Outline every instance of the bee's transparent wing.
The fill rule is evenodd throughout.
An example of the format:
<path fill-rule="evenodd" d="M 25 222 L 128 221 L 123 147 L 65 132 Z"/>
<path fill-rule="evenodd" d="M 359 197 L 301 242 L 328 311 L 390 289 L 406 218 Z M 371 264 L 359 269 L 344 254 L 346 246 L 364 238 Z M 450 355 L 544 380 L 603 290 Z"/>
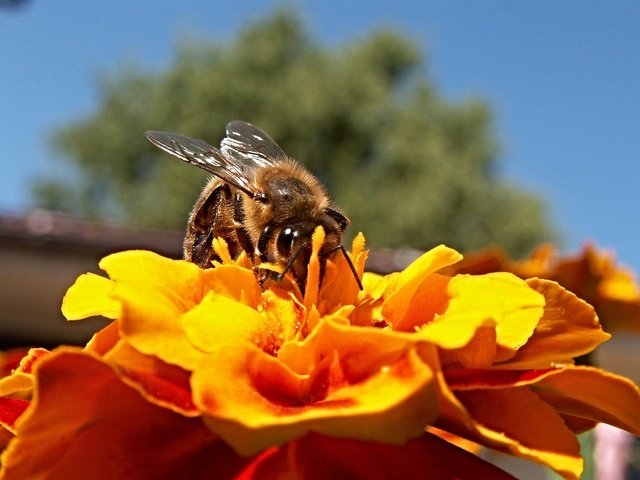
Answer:
<path fill-rule="evenodd" d="M 254 184 L 254 175 L 253 170 L 260 165 L 254 165 L 220 150 L 201 140 L 190 138 L 176 133 L 156 131 L 147 131 L 146 136 L 153 144 L 162 150 L 190 164 L 198 167 L 218 177 L 254 198 L 262 193 Z"/>
<path fill-rule="evenodd" d="M 224 153 L 245 164 L 253 164 L 257 167 L 273 166 L 286 158 L 286 154 L 278 144 L 266 133 L 261 129 L 247 122 L 237 120 L 233 120 L 228 123 L 226 127 L 226 136 L 221 143 L 221 151 Z"/>

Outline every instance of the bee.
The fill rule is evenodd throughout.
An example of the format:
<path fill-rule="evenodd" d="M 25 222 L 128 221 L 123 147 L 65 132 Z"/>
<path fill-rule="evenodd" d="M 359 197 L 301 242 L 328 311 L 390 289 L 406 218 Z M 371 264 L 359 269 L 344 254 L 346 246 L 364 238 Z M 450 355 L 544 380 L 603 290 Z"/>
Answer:
<path fill-rule="evenodd" d="M 232 257 L 244 250 L 255 266 L 263 262 L 278 265 L 280 272 L 256 267 L 261 283 L 268 278 L 281 281 L 289 271 L 303 291 L 311 252 L 311 236 L 317 226 L 322 226 L 325 232 L 325 239 L 320 251 L 321 269 L 323 274 L 327 259 L 339 251 L 343 254 L 360 289 L 362 284 L 342 244 L 345 230 L 349 223 L 348 218 L 335 207 L 321 182 L 301 165 L 287 155 L 277 143 L 261 129 L 247 122 L 236 120 L 227 123 L 226 136 L 218 149 L 201 140 L 193 139 L 176 133 L 149 131 L 145 134 L 152 144 L 174 156 L 213 175 L 202 191 L 190 214 L 184 241 L 184 258 L 204 268 L 211 268 L 213 260 L 218 259 L 212 245 L 214 238 L 221 237 L 227 242 Z"/>

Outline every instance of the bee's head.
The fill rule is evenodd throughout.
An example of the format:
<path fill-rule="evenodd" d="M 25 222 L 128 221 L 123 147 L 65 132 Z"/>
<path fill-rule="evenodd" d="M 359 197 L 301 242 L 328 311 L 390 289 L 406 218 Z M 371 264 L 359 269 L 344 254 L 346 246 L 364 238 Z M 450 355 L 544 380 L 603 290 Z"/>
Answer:
<path fill-rule="evenodd" d="M 302 283 L 306 280 L 307 266 L 311 253 L 311 240 L 312 230 L 304 224 L 298 223 L 284 226 L 280 230 L 277 236 L 275 246 L 282 265 L 284 269 L 282 275 L 290 271 L 296 279 Z"/>
<path fill-rule="evenodd" d="M 284 268 L 282 275 L 290 271 L 303 287 L 306 280 L 308 263 L 310 259 L 312 246 L 312 234 L 318 224 L 310 222 L 285 225 L 279 232 L 276 238 L 276 248 Z M 325 231 L 325 239 L 320 251 L 321 278 L 322 278 L 327 258 L 331 257 L 337 250 L 341 250 L 354 273 L 359 286 L 361 286 L 360 281 L 342 245 L 343 234 L 341 228 L 333 221 L 319 223 Z"/>

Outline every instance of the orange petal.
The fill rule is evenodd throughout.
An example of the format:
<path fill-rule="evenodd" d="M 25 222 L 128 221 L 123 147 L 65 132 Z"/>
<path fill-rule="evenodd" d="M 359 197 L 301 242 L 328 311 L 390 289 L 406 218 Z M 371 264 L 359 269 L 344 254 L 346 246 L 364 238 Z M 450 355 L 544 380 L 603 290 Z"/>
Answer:
<path fill-rule="evenodd" d="M 353 478 L 354 479 L 383 480 L 394 478 L 406 480 L 419 479 L 453 479 L 514 480 L 512 476 L 475 456 L 431 434 L 425 434 L 401 446 L 384 445 L 380 443 L 331 438 L 316 434 L 311 434 L 299 440 L 294 441 L 291 446 L 291 456 L 298 478 L 309 480 Z"/>
<path fill-rule="evenodd" d="M 414 332 L 428 323 L 431 322 L 445 311 L 450 300 L 447 287 L 452 278 L 437 274 L 432 274 L 424 279 L 414 293 L 404 312 L 404 317 L 400 320 L 396 320 L 392 322 L 392 328 L 397 331 Z M 385 312 L 385 308 L 383 303 L 383 312 Z"/>
<path fill-rule="evenodd" d="M 602 302 L 598 305 L 598 314 L 601 322 L 606 330 L 611 332 L 624 331 L 640 333 L 640 301 L 629 301 L 610 300 Z"/>
<path fill-rule="evenodd" d="M 104 356 L 105 361 L 116 368 L 123 381 L 137 390 L 149 401 L 163 407 L 171 409 L 183 415 L 190 416 L 195 416 L 199 414 L 193 403 L 189 384 L 190 372 L 176 366 L 165 363 L 155 357 L 141 354 L 126 342 L 122 340 Z"/>
<path fill-rule="evenodd" d="M 31 348 L 25 356 L 20 361 L 17 367 L 11 373 L 11 374 L 0 379 L 0 396 L 11 396 L 23 398 L 28 398 L 33 388 L 33 379 L 32 370 L 36 364 L 49 354 L 48 350 L 40 348 Z"/>
<path fill-rule="evenodd" d="M 456 251 L 441 245 L 427 252 L 413 262 L 403 271 L 397 274 L 389 276 L 387 281 L 381 281 L 376 290 L 384 286 L 384 291 L 380 293 L 384 301 L 382 312 L 386 320 L 395 326 L 401 325 L 414 296 L 424 282 L 429 280 L 433 273 L 460 260 L 462 256 Z M 425 323 L 430 319 L 424 319 Z"/>
<path fill-rule="evenodd" d="M 615 265 L 612 258 L 607 274 L 602 280 L 599 286 L 599 294 L 604 297 L 613 300 L 632 302 L 640 300 L 640 288 L 632 271 L 623 267 Z"/>
<path fill-rule="evenodd" d="M 201 289 L 202 293 L 200 299 L 209 290 L 236 300 L 250 306 L 255 307 L 260 303 L 262 290 L 253 271 L 236 265 L 220 265 L 215 268 L 206 270 L 202 272 L 202 280 L 203 284 Z"/>
<path fill-rule="evenodd" d="M 106 354 L 109 350 L 115 346 L 120 339 L 120 335 L 118 322 L 112 322 L 94 334 L 85 347 L 86 350 L 91 351 L 97 354 L 102 355 Z"/>
<path fill-rule="evenodd" d="M 304 341 L 288 342 L 283 345 L 278 353 L 278 359 L 294 371 L 301 374 L 310 374 L 320 361 L 335 351 L 341 355 L 343 364 L 353 378 L 364 378 L 375 373 L 380 369 L 401 356 L 408 350 L 412 348 L 415 341 L 413 336 L 401 333 L 397 333 L 389 329 L 382 329 L 371 327 L 352 327 L 347 320 L 338 316 L 328 316 L 321 320 L 318 325 Z"/>
<path fill-rule="evenodd" d="M 578 479 L 584 466 L 575 435 L 566 426 L 562 419 L 553 408 L 526 387 L 483 390 L 460 391 L 455 394 L 464 406 L 474 427 L 469 433 L 471 439 L 478 442 L 520 457 L 529 459 L 546 465 L 567 478 Z"/>
<path fill-rule="evenodd" d="M 544 313 L 533 334 L 525 346 L 521 348 L 513 358 L 503 365 L 504 367 L 521 369 L 532 368 L 545 368 L 558 363 L 572 363 L 574 357 L 590 352 L 598 345 L 610 337 L 602 329 L 592 307 L 552 281 L 539 279 L 526 280 L 529 286 L 544 295 L 546 302 Z"/>
<path fill-rule="evenodd" d="M 215 237 L 212 242 L 212 246 L 215 252 L 220 259 L 222 264 L 233 264 L 234 262 L 229 250 L 227 242 L 221 237 Z"/>
<path fill-rule="evenodd" d="M 120 335 L 139 351 L 146 354 L 154 355 L 166 362 L 188 369 L 196 364 L 202 356 L 187 340 L 180 322 L 181 315 L 197 304 L 201 300 L 207 289 L 202 270 L 193 263 L 179 260 L 172 260 L 151 252 L 143 251 L 126 251 L 106 256 L 99 265 L 108 273 L 114 284 L 110 295 L 121 304 L 121 315 L 119 319 Z"/>
<path fill-rule="evenodd" d="M 377 286 L 385 277 L 381 275 L 375 273 L 369 272 L 364 272 L 361 280 L 362 280 L 364 291 L 370 294 L 371 297 L 379 297 L 385 289 L 383 288 L 380 289 L 379 295 L 374 295 L 378 291 Z M 386 288 L 386 281 L 385 286 Z"/>
<path fill-rule="evenodd" d="M 297 374 L 278 359 L 250 346 L 219 349 L 204 360 L 191 379 L 195 402 L 206 416 L 207 423 L 240 453 L 246 455 L 254 454 L 270 445 L 279 444 L 300 436 L 311 430 L 331 435 L 399 444 L 421 433 L 436 413 L 435 394 L 432 370 L 408 347 L 392 355 L 365 349 L 370 347 L 375 349 L 376 344 L 351 342 L 352 352 L 360 352 L 363 360 L 367 359 L 363 352 L 368 352 L 370 360 L 368 368 L 341 351 L 339 345 L 329 348 L 329 339 L 337 340 L 335 327 L 322 322 L 317 330 L 332 329 L 335 334 L 312 337 L 311 342 L 318 342 L 318 350 L 328 349 L 311 374 Z M 372 364 L 377 366 L 377 370 L 372 372 Z"/>
<path fill-rule="evenodd" d="M 0 352 L 0 378 L 8 375 L 19 366 L 21 362 L 24 357 L 29 355 L 30 351 L 29 347 L 18 347 L 13 349 L 5 350 Z"/>
<path fill-rule="evenodd" d="M 216 471 L 216 478 L 236 478 L 251 461 L 240 458 L 204 426 L 199 419 L 188 418 L 147 402 L 140 394 L 120 381 L 113 369 L 88 353 L 68 348 L 63 348 L 53 352 L 37 366 L 38 388 L 32 407 L 19 419 L 16 436 L 3 454 L 2 478 L 91 478 L 95 480 L 119 478 L 206 478 Z"/>
<path fill-rule="evenodd" d="M 79 276 L 74 283 L 68 290 L 63 298 L 62 307 L 62 312 L 67 320 L 77 320 L 99 315 L 113 319 L 117 318 L 120 311 L 120 304 L 109 296 L 111 290 L 113 286 L 113 282 L 108 279 L 92 273 L 88 273 Z"/>
<path fill-rule="evenodd" d="M 319 252 L 324 242 L 325 237 L 325 233 L 322 227 L 318 225 L 315 229 L 312 235 L 312 251 L 308 265 L 304 299 L 304 307 L 308 313 L 311 309 L 317 302 L 320 284 L 320 265 Z"/>
<path fill-rule="evenodd" d="M 492 369 L 486 370 L 437 373 L 440 390 L 440 415 L 436 426 L 486 446 L 514 455 L 533 460 L 546 465 L 568 478 L 577 480 L 582 469 L 582 459 L 579 454 L 579 447 L 574 435 L 554 408 L 534 393 L 529 386 L 508 387 L 514 385 L 528 385 L 544 377 L 549 371 L 517 371 Z M 455 389 L 455 395 L 449 387 L 449 381 Z M 478 388 L 471 388 L 475 381 Z"/>
<path fill-rule="evenodd" d="M 640 389 L 631 381 L 626 378 L 592 367 L 569 367 L 551 371 L 540 377 L 531 387 L 537 394 L 562 413 L 607 423 L 628 431 L 640 436 Z"/>
<path fill-rule="evenodd" d="M 528 386 L 564 416 L 570 416 L 588 421 L 604 422 L 637 434 L 640 430 L 640 389 L 628 379 L 597 368 L 580 366 L 566 366 L 568 367 L 533 370 L 501 370 L 497 369 L 479 370 L 454 370 L 443 372 L 448 387 L 457 392 L 463 390 L 498 389 L 519 386 Z M 586 423 L 575 419 L 574 424 Z"/>
<path fill-rule="evenodd" d="M 332 259 L 327 261 L 326 266 L 325 273 L 319 295 L 319 303 L 318 308 L 322 315 L 328 314 L 333 312 L 342 305 L 350 305 L 354 304 L 359 293 L 359 287 L 357 281 L 342 252 L 337 250 Z M 360 233 L 354 239 L 352 243 L 352 252 L 348 255 L 359 279 L 361 279 L 364 273 L 364 266 L 369 252 L 365 249 L 365 243 L 364 236 Z"/>
<path fill-rule="evenodd" d="M 492 368 L 490 369 L 455 369 L 444 371 L 443 374 L 447 384 L 452 390 L 474 390 L 490 388 L 500 388 L 529 385 L 538 381 L 548 373 L 558 370 L 553 368 L 533 370 L 509 370 Z"/>
<path fill-rule="evenodd" d="M 41 348 L 30 348 L 27 355 L 22 358 L 18 366 L 17 371 L 27 373 L 31 373 L 34 367 L 41 359 L 45 357 L 50 353 L 47 349 Z"/>

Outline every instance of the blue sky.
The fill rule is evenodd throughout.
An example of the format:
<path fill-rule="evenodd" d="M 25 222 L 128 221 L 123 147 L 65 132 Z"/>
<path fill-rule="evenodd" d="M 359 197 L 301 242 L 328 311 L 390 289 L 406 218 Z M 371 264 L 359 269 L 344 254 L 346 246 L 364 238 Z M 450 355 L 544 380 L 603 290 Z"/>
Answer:
<path fill-rule="evenodd" d="M 640 1 L 469 1 L 299 0 L 286 3 L 298 7 L 313 37 L 333 47 L 367 34 L 374 26 L 392 26 L 414 37 L 425 53 L 427 72 L 447 98 L 453 101 L 478 95 L 491 104 L 495 112 L 496 128 L 502 148 L 500 158 L 503 175 L 545 197 L 564 240 L 564 248 L 572 252 L 588 239 L 616 251 L 620 260 L 640 271 L 640 206 L 638 191 L 640 172 Z M 0 9 L 0 53 L 2 60 L 0 80 L 0 213 L 22 212 L 30 206 L 29 183 L 32 178 L 50 174 L 59 168 L 46 144 L 52 128 L 92 111 L 98 104 L 96 81 L 101 74 L 132 61 L 151 69 L 160 69 L 171 61 L 176 42 L 182 35 L 227 40 L 248 20 L 259 18 L 281 1 L 166 1 L 162 2 L 119 0 L 101 1 L 31 0 L 21 9 Z"/>

